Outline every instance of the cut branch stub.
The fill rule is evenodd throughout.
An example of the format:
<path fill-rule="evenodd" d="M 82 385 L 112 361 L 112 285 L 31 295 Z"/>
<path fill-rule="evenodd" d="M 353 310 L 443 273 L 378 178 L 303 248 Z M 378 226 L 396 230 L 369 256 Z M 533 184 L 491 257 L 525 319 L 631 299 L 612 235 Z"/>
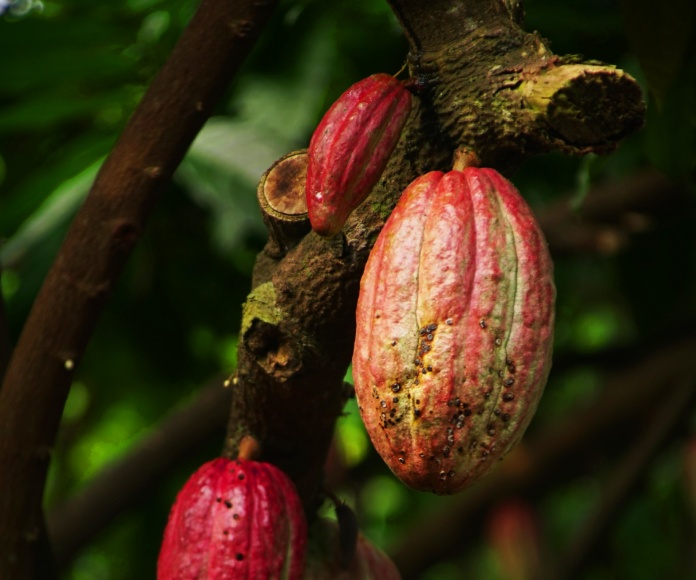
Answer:
<path fill-rule="evenodd" d="M 555 133 L 564 148 L 602 148 L 614 143 L 642 126 L 644 110 L 640 88 L 632 77 L 623 71 L 608 65 L 572 64 L 561 65 L 540 72 L 521 84 L 518 90 L 523 96 L 526 106 L 548 125 L 550 132 Z"/>
<path fill-rule="evenodd" d="M 569 154 L 603 153 L 614 150 L 619 140 L 643 126 L 645 108 L 640 87 L 630 75 L 612 66 L 594 62 L 581 63 L 576 57 L 556 57 L 537 34 L 526 33 L 509 19 L 498 19 L 477 28 L 460 40 L 438 51 L 411 53 L 409 72 L 423 84 L 422 98 L 433 107 L 444 133 L 455 147 L 465 145 L 477 152 L 483 164 L 508 172 L 529 155 L 557 151 Z"/>
<path fill-rule="evenodd" d="M 307 149 L 290 152 L 274 162 L 262 177 L 257 188 L 257 195 L 262 211 L 263 218 L 269 232 L 269 238 L 265 251 L 272 258 L 281 258 L 310 231 L 305 192 L 305 186 L 307 171 Z"/>

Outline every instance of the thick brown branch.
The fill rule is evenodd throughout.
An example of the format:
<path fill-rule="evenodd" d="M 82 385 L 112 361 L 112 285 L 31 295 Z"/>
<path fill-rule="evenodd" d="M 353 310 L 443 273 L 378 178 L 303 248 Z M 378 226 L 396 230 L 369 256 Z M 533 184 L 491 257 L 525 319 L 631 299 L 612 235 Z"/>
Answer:
<path fill-rule="evenodd" d="M 112 288 L 142 230 L 159 193 L 249 51 L 271 13 L 275 0 L 247 0 L 238 2 L 204 0 L 168 60 L 151 85 L 102 168 L 84 204 L 75 219 L 31 311 L 7 371 L 0 396 L 0 465 L 4 466 L 0 486 L 0 578 L 34 578 L 36 563 L 43 559 L 36 551 L 41 516 L 41 501 L 47 467 L 63 407 L 74 372 Z"/>

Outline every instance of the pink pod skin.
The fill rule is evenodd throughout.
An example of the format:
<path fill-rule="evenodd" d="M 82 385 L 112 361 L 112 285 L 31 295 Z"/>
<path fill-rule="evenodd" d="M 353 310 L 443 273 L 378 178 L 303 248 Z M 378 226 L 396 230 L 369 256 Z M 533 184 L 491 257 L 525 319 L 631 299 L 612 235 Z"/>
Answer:
<path fill-rule="evenodd" d="M 290 479 L 281 471 L 270 464 L 240 459 L 236 460 L 219 458 L 205 464 L 194 473 L 179 493 L 170 514 L 159 555 L 157 576 L 158 580 L 187 580 L 256 579 L 260 578 L 298 580 L 302 578 L 306 559 L 307 527 L 302 504 Z"/>
<path fill-rule="evenodd" d="M 307 208 L 312 229 L 321 236 L 331 236 L 340 232 L 350 213 L 362 203 L 379 179 L 398 141 L 411 109 L 411 95 L 401 82 L 388 74 L 375 74 L 355 84 L 342 94 L 325 115 L 312 136 L 308 150 L 308 161 L 306 187 Z"/>
<path fill-rule="evenodd" d="M 551 367 L 555 292 L 552 264 L 542 232 L 526 203 L 511 183 L 493 170 L 468 167 L 461 171 L 431 172 L 414 180 L 406 189 L 375 243 L 363 274 L 357 310 L 357 328 L 353 360 L 355 390 L 362 418 L 375 448 L 399 479 L 414 489 L 442 494 L 456 493 L 486 475 L 521 438 L 536 409 Z"/>

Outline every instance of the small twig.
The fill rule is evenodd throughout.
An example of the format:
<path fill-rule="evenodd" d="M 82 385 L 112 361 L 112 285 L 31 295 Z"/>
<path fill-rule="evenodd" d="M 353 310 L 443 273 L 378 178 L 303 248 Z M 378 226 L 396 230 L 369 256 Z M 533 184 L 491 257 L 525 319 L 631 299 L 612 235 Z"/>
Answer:
<path fill-rule="evenodd" d="M 231 389 L 222 388 L 222 379 L 215 379 L 210 386 L 204 387 L 193 401 L 183 408 L 173 412 L 162 421 L 157 428 L 123 457 L 106 467 L 82 490 L 69 500 L 53 509 L 47 516 L 49 534 L 58 567 L 65 568 L 85 544 L 112 522 L 115 517 L 162 484 L 180 464 L 182 457 L 196 450 L 216 432 L 222 437 L 230 403 Z"/>
<path fill-rule="evenodd" d="M 590 561 L 592 554 L 620 513 L 631 493 L 642 481 L 650 464 L 683 418 L 691 409 L 689 403 L 695 395 L 693 380 L 689 379 L 680 381 L 658 409 L 644 432 L 639 432 L 635 443 L 629 446 L 627 453 L 618 463 L 606 484 L 602 486 L 604 491 L 600 500 L 578 531 L 550 578 L 558 580 L 570 580 L 577 577 L 582 570 L 582 566 Z"/>

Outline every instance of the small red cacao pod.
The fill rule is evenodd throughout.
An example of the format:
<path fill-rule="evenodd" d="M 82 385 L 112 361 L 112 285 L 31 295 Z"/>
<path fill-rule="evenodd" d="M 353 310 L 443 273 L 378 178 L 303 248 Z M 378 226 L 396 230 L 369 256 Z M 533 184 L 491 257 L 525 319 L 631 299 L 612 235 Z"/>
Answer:
<path fill-rule="evenodd" d="M 470 167 L 445 173 L 432 172 L 418 178 L 407 187 L 377 239 L 363 274 L 357 310 L 357 328 L 353 360 L 353 375 L 360 412 L 374 446 L 395 474 L 411 488 L 443 494 L 456 492 L 488 473 L 522 436 L 533 415 L 546 382 L 551 362 L 555 293 L 551 263 L 544 237 L 531 211 L 513 185 L 494 170 Z"/>
<path fill-rule="evenodd" d="M 312 136 L 309 147 L 306 186 L 307 207 L 310 222 L 314 231 L 324 236 L 336 235 L 340 231 L 349 215 L 367 196 L 379 179 L 398 141 L 411 108 L 411 95 L 401 82 L 387 74 L 375 74 L 355 84 L 342 94 L 325 115 Z"/>
<path fill-rule="evenodd" d="M 158 580 L 191 580 L 236 578 L 301 579 L 306 558 L 307 527 L 302 504 L 292 482 L 282 471 L 270 464 L 255 461 L 218 458 L 205 464 L 197 470 L 180 491 L 170 514 L 158 560 Z"/>
<path fill-rule="evenodd" d="M 310 532 L 310 544 L 305 574 L 302 580 L 400 580 L 401 576 L 395 565 L 387 555 L 361 534 L 358 535 L 354 554 L 349 563 L 344 563 L 344 551 L 341 545 L 339 527 L 335 521 L 321 518 L 314 523 Z"/>

